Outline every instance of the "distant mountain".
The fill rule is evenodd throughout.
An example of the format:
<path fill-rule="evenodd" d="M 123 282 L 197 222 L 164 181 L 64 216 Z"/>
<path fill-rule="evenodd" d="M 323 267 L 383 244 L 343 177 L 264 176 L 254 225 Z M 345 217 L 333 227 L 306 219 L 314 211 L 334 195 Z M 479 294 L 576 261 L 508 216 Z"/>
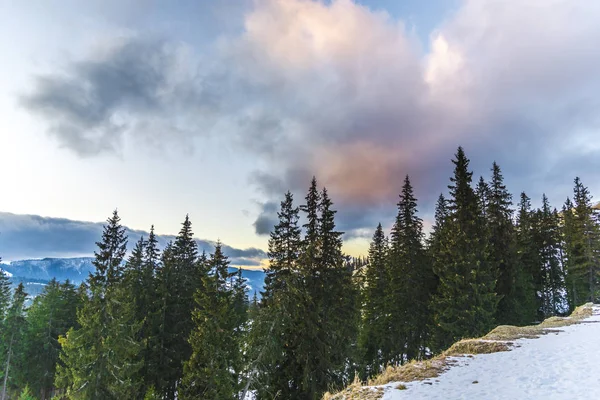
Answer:
<path fill-rule="evenodd" d="M 91 257 L 97 249 L 95 242 L 101 238 L 104 223 L 97 223 L 71 220 L 62 218 L 52 218 L 33 215 L 23 215 L 8 213 L 0 211 L 0 255 L 3 260 L 24 260 L 37 259 L 45 257 L 54 257 L 54 259 L 63 259 L 67 257 Z M 222 243 L 222 248 L 224 252 L 230 259 L 232 265 L 245 267 L 252 266 L 258 267 L 267 256 L 263 250 L 258 248 L 236 248 Z M 129 252 L 141 236 L 148 238 L 148 232 L 132 229 L 125 227 L 128 238 Z M 210 240 L 202 239 L 196 239 L 199 251 L 213 252 L 216 243 Z M 160 249 L 164 249 L 169 242 L 176 238 L 172 235 L 157 235 L 158 244 Z"/>
<path fill-rule="evenodd" d="M 94 271 L 94 267 L 92 263 L 93 258 L 87 257 L 81 257 L 77 258 L 46 258 L 38 260 L 25 260 L 13 261 L 1 267 L 15 278 L 27 280 L 43 280 L 48 281 L 54 278 L 61 281 L 69 280 L 76 284 L 80 283 L 87 278 L 90 272 Z"/>
<path fill-rule="evenodd" d="M 0 268 L 6 272 L 15 283 L 20 282 L 30 285 L 36 284 L 38 285 L 43 284 L 54 278 L 60 281 L 70 280 L 73 284 L 81 284 L 95 268 L 92 263 L 93 258 L 89 257 L 79 257 L 77 258 L 47 258 L 36 260 L 25 260 L 13 261 L 7 264 L 2 264 Z M 264 272 L 261 270 L 252 270 L 242 269 L 242 276 L 248 280 L 247 282 L 249 295 L 251 297 L 255 290 L 259 296 L 264 287 Z M 231 271 L 236 271 L 238 268 L 230 268 Z"/>

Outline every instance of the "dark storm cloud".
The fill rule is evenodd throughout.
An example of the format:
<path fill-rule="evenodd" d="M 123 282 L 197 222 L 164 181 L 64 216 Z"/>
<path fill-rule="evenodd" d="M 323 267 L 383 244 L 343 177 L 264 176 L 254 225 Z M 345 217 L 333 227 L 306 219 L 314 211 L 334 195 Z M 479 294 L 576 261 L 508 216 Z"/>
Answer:
<path fill-rule="evenodd" d="M 468 0 L 432 35 L 428 50 L 423 49 L 402 22 L 349 1 L 318 2 L 293 0 L 266 0 L 254 3 L 244 17 L 244 28 L 240 35 L 225 37 L 207 58 L 194 58 L 169 42 L 127 38 L 103 52 L 65 66 L 62 73 L 39 77 L 32 93 L 23 99 L 27 108 L 45 117 L 61 144 L 85 155 L 117 149 L 124 135 L 151 135 L 152 140 L 167 143 L 175 137 L 208 134 L 218 122 L 220 134 L 263 161 L 263 170 L 251 172 L 251 178 L 266 200 L 254 224 L 257 234 L 268 234 L 274 223 L 275 211 L 286 190 L 294 193 L 296 205 L 301 203 L 313 175 L 328 189 L 338 211 L 338 225 L 349 237 L 363 236 L 379 222 L 391 221 L 404 175 L 410 174 L 424 215 L 430 215 L 436 198 L 445 189 L 453 168 L 450 160 L 459 144 L 464 146 L 476 176 L 488 176 L 492 161 L 500 163 L 513 194 L 525 189 L 534 199 L 546 190 L 552 199 L 564 198 L 563 187 L 549 182 L 571 182 L 573 177 L 595 168 L 600 149 L 595 143 L 600 124 L 600 78 L 600 53 L 594 48 L 600 37 L 600 5 L 589 1 L 557 2 L 544 8 L 542 0 L 527 0 L 522 7 L 512 7 L 505 2 Z"/>
<path fill-rule="evenodd" d="M 59 218 L 50 218 L 33 215 L 22 215 L 0 212 L 0 254 L 4 260 L 12 260 L 53 257 L 65 257 L 92 256 L 97 248 L 95 244 L 101 237 L 103 229 L 103 223 L 82 222 Z M 224 254 L 229 257 L 233 265 L 258 266 L 266 256 L 265 252 L 257 248 L 239 249 L 223 244 Z M 129 250 L 141 237 L 148 238 L 148 232 L 126 228 Z M 206 240 L 196 239 L 199 249 L 210 253 L 214 250 L 215 242 Z M 170 241 L 174 240 L 176 236 L 168 235 L 158 235 L 159 246 L 163 248 Z"/>
<path fill-rule="evenodd" d="M 83 155 L 92 154 L 115 149 L 128 123 L 127 119 L 119 120 L 119 115 L 125 115 L 129 113 L 153 113 L 160 109 L 162 103 L 159 92 L 166 85 L 167 75 L 171 61 L 168 54 L 161 47 L 161 43 L 154 43 L 132 40 L 117 45 L 100 56 L 96 56 L 87 60 L 75 62 L 68 66 L 64 73 L 37 77 L 34 91 L 22 99 L 24 106 L 34 112 L 42 115 L 50 121 L 52 133 L 58 137 L 59 142 Z"/>
<path fill-rule="evenodd" d="M 278 220 L 277 218 L 278 204 L 274 202 L 267 202 L 260 205 L 260 213 L 253 225 L 257 234 L 262 235 L 268 235 L 272 231 L 274 226 L 277 224 Z"/>
<path fill-rule="evenodd" d="M 197 74 L 197 61 L 189 59 L 184 46 L 157 39 L 132 37 L 122 37 L 110 41 L 97 49 L 86 58 L 66 64 L 59 73 L 36 76 L 32 90 L 21 97 L 21 103 L 27 109 L 47 121 L 50 133 L 56 137 L 60 145 L 70 149 L 83 156 L 95 155 L 99 153 L 119 151 L 125 134 L 142 136 L 144 140 L 173 141 L 187 135 L 201 134 L 212 122 L 211 116 L 218 107 L 220 101 L 215 82 L 208 82 Z"/>

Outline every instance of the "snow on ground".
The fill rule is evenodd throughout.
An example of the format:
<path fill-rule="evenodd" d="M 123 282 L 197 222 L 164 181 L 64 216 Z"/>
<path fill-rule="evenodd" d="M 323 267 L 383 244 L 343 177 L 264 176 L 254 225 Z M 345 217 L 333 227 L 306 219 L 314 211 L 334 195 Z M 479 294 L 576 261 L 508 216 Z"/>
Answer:
<path fill-rule="evenodd" d="M 459 363 L 437 378 L 419 382 L 406 383 L 407 390 L 397 390 L 398 383 L 385 384 L 386 390 L 382 400 L 422 399 L 442 400 L 467 399 L 514 399 L 535 400 L 600 399 L 600 374 L 597 369 L 600 364 L 600 306 L 594 305 L 593 316 L 579 324 L 558 328 L 563 332 L 547 334 L 537 339 L 520 339 L 514 342 L 518 346 L 507 352 L 477 355 L 472 358 L 464 357 L 459 358 Z"/>

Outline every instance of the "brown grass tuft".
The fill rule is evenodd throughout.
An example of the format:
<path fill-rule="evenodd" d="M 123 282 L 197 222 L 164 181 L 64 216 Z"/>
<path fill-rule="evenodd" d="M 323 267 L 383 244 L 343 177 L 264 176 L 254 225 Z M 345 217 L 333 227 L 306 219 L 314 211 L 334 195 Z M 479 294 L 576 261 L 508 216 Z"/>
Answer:
<path fill-rule="evenodd" d="M 419 361 L 412 361 L 401 366 L 396 367 L 388 366 L 384 372 L 372 380 L 369 380 L 368 385 L 381 385 L 396 381 L 407 382 L 418 381 L 439 376 L 443 372 L 449 368 L 454 362 L 446 357 L 446 355 L 441 355 L 429 360 Z"/>
<path fill-rule="evenodd" d="M 455 343 L 447 350 L 443 354 L 447 356 L 460 356 L 470 354 L 487 354 L 505 351 L 509 351 L 513 344 L 509 342 L 489 340 L 473 339 L 465 339 Z"/>
<path fill-rule="evenodd" d="M 363 385 L 356 374 L 353 383 L 343 390 L 339 392 L 335 393 L 331 393 L 327 392 L 323 397 L 323 400 L 376 400 L 380 399 L 383 395 L 383 391 L 373 388 L 361 386 Z"/>

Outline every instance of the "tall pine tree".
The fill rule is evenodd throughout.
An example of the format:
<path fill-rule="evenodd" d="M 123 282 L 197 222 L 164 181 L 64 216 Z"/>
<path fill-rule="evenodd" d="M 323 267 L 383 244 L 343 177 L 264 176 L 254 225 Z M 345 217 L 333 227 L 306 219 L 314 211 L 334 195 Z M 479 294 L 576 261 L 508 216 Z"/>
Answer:
<path fill-rule="evenodd" d="M 139 358 L 141 346 L 137 339 L 140 325 L 135 319 L 134 307 L 130 300 L 130 295 L 123 284 L 123 259 L 126 253 L 127 239 L 116 210 L 105 227 L 93 262 L 97 270 L 88 278 L 89 290 L 89 297 L 85 299 L 82 307 L 78 312 L 79 329 L 70 329 L 67 334 L 59 339 L 63 351 L 60 356 L 64 365 L 59 366 L 56 379 L 57 385 L 66 390 L 67 397 L 73 399 L 82 399 L 97 398 L 107 399 L 138 398 L 141 383 L 138 372 L 142 364 Z"/>
<path fill-rule="evenodd" d="M 520 303 L 524 311 L 522 315 L 523 319 L 521 322 L 525 324 L 541 319 L 543 281 L 539 250 L 536 241 L 536 230 L 534 212 L 531 207 L 531 201 L 525 192 L 521 192 L 516 223 L 516 255 L 519 265 L 519 269 L 522 273 L 524 292 L 522 293 L 523 297 Z"/>
<path fill-rule="evenodd" d="M 431 263 L 425 251 L 424 242 L 423 222 L 417 214 L 417 203 L 409 177 L 406 175 L 398 205 L 398 213 L 391 234 L 391 245 L 388 271 L 390 282 L 387 298 L 389 308 L 391 336 L 395 345 L 390 348 L 391 353 L 386 361 L 393 364 L 400 364 L 410 359 L 420 358 L 424 356 L 425 346 L 428 336 L 430 296 L 434 281 Z"/>
<path fill-rule="evenodd" d="M 363 379 L 370 377 L 380 372 L 386 361 L 382 355 L 390 340 L 388 305 L 386 296 L 389 292 L 388 261 L 389 245 L 380 223 L 376 229 L 369 249 L 368 260 L 365 273 L 365 283 L 362 294 L 362 315 L 360 335 L 359 339 L 360 353 L 363 366 Z"/>
<path fill-rule="evenodd" d="M 23 353 L 24 335 L 26 327 L 25 310 L 25 302 L 27 295 L 21 282 L 14 291 L 10 306 L 7 311 L 4 321 L 1 339 L 3 343 L 1 356 L 3 377 L 2 380 L 2 390 L 0 395 L 0 399 L 7 400 L 7 392 L 11 383 L 11 375 L 15 368 L 16 363 L 19 371 L 18 365 L 23 362 Z"/>
<path fill-rule="evenodd" d="M 184 366 L 182 399 L 202 399 L 206 398 L 223 399 L 237 399 L 241 388 L 241 375 L 243 367 L 242 346 L 246 308 L 240 308 L 239 300 L 245 303 L 245 289 L 241 275 L 229 272 L 229 260 L 222 252 L 221 244 L 217 243 L 214 254 L 211 255 L 209 262 L 211 273 L 204 277 L 203 290 L 198 290 L 195 294 L 195 309 L 193 313 L 194 328 L 189 339 L 193 354 Z M 234 276 L 238 276 L 234 284 L 231 283 Z"/>
<path fill-rule="evenodd" d="M 566 291 L 565 278 L 561 255 L 562 247 L 562 235 L 560 229 L 560 219 L 556 209 L 552 209 L 545 194 L 542 196 L 542 207 L 535 212 L 534 219 L 534 238 L 539 256 L 539 263 L 537 267 L 540 271 L 541 289 L 541 317 L 544 318 L 564 313 L 568 310 L 567 300 L 565 295 Z"/>
<path fill-rule="evenodd" d="M 20 387 L 29 384 L 31 390 L 43 400 L 50 399 L 54 394 L 54 381 L 57 362 L 60 363 L 59 356 L 61 349 L 58 339 L 67 332 L 70 328 L 77 327 L 77 310 L 81 305 L 81 299 L 74 285 L 67 281 L 61 284 L 53 278 L 44 288 L 42 294 L 36 297 L 27 312 L 28 325 L 25 334 L 24 362 L 20 375 L 22 379 Z"/>
<path fill-rule="evenodd" d="M 600 270 L 598 253 L 600 249 L 600 232 L 597 212 L 592 206 L 592 198 L 587 187 L 582 184 L 581 180 L 577 176 L 574 183 L 574 203 L 567 201 L 563 210 L 565 245 L 567 260 L 567 288 L 569 295 L 571 309 L 588 301 L 595 301 Z"/>
<path fill-rule="evenodd" d="M 526 311 L 522 307 L 521 301 L 523 300 L 526 289 L 526 279 L 520 268 L 517 258 L 514 226 L 513 222 L 512 195 L 507 191 L 499 165 L 494 162 L 492 168 L 492 177 L 489 187 L 488 205 L 486 214 L 489 237 L 489 262 L 492 269 L 498 272 L 496 290 L 499 300 L 496 318 L 497 324 L 515 324 L 531 322 L 526 320 Z"/>
<path fill-rule="evenodd" d="M 295 377 L 299 372 L 299 367 L 296 361 L 296 346 L 299 333 L 294 326 L 299 304 L 296 299 L 301 287 L 299 262 L 301 247 L 301 230 L 299 226 L 299 208 L 294 206 L 292 193 L 287 192 L 278 213 L 279 220 L 271 232 L 268 247 L 269 269 L 265 270 L 265 287 L 260 304 L 260 309 L 253 320 L 249 346 L 251 363 L 249 369 L 248 379 L 260 398 L 289 398 L 296 385 Z"/>
<path fill-rule="evenodd" d="M 450 196 L 448 203 L 449 214 L 446 220 L 443 236 L 440 240 L 440 251 L 443 257 L 435 257 L 434 270 L 439 279 L 438 289 L 433 303 L 435 323 L 438 330 L 439 346 L 443 347 L 460 338 L 480 336 L 488 331 L 493 325 L 498 300 L 495 293 L 496 272 L 488 261 L 485 223 L 476 193 L 471 186 L 472 174 L 468 169 L 469 161 L 460 146 L 453 161 L 455 166 L 454 175 L 451 179 Z"/>

